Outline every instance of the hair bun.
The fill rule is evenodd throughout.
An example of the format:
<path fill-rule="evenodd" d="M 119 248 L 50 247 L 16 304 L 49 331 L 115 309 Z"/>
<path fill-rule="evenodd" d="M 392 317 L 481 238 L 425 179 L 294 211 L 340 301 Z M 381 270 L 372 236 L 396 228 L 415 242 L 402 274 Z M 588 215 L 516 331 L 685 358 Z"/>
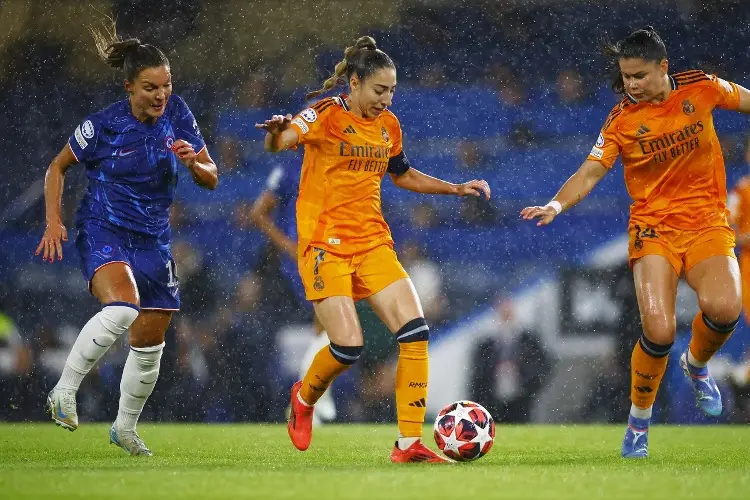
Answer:
<path fill-rule="evenodd" d="M 355 44 L 356 49 L 377 50 L 376 41 L 372 37 L 368 36 L 364 36 L 359 38 Z"/>

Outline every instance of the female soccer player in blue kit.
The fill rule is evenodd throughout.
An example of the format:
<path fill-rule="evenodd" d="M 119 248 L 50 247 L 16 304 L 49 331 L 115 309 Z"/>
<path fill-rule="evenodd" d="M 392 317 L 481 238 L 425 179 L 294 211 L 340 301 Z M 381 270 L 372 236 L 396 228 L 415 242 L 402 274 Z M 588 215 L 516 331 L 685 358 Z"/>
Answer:
<path fill-rule="evenodd" d="M 47 397 L 47 410 L 57 424 L 71 431 L 77 428 L 76 394 L 84 377 L 123 333 L 130 329 L 130 351 L 122 374 L 118 415 L 110 430 L 110 441 L 133 455 L 152 455 L 136 432 L 137 421 L 157 380 L 166 331 L 173 313 L 180 307 L 178 284 L 170 248 L 169 208 L 173 199 L 181 162 L 198 185 L 214 190 L 218 183 L 217 169 L 207 150 L 194 116 L 182 98 L 173 95 L 169 61 L 159 49 L 135 39 L 121 40 L 113 28 L 100 31 L 93 30 L 99 54 L 109 66 L 124 70 L 127 98 L 89 116 L 77 127 L 66 145 L 50 164 L 45 177 L 46 229 L 36 252 L 46 261 L 53 262 L 63 258 L 62 242 L 67 240 L 67 231 L 61 220 L 61 199 L 65 173 L 72 164 L 85 164 L 89 185 L 78 209 L 76 246 L 80 254 L 82 270 L 92 293 L 104 306 L 82 329 L 67 359 L 60 380 Z"/>

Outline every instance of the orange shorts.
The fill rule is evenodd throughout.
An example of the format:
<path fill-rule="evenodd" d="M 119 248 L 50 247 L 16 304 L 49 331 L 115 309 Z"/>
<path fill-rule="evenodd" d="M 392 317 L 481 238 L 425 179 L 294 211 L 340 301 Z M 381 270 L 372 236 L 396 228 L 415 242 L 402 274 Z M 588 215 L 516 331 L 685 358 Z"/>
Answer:
<path fill-rule="evenodd" d="M 336 255 L 313 246 L 308 247 L 298 263 L 299 270 L 305 290 L 306 299 L 312 301 L 334 296 L 350 296 L 356 301 L 370 296 L 399 280 L 408 277 L 395 252 L 389 245 L 381 245 L 364 253 L 347 257 Z"/>
<path fill-rule="evenodd" d="M 637 259 L 647 255 L 662 255 L 668 260 L 678 275 L 682 274 L 683 269 L 687 272 L 699 262 L 713 256 L 724 255 L 736 258 L 734 250 L 735 244 L 735 233 L 729 226 L 716 226 L 694 231 L 677 229 L 668 226 L 660 225 L 653 227 L 639 224 L 631 223 L 628 230 L 629 234 L 629 261 L 631 269 Z"/>

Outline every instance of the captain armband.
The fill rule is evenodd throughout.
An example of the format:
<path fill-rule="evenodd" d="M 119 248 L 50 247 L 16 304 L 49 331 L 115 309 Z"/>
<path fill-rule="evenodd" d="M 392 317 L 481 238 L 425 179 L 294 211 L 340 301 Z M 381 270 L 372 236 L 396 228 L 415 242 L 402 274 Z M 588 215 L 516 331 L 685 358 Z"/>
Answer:
<path fill-rule="evenodd" d="M 411 167 L 408 159 L 403 151 L 397 155 L 389 159 L 387 171 L 388 173 L 397 175 L 401 175 L 407 172 Z"/>

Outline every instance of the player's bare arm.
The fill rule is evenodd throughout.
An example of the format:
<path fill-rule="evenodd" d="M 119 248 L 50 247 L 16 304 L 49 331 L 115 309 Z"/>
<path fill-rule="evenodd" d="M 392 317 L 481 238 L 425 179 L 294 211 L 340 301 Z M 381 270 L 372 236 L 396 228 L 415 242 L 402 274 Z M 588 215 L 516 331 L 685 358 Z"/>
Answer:
<path fill-rule="evenodd" d="M 255 226 L 265 235 L 266 235 L 274 246 L 284 252 L 294 260 L 297 256 L 297 244 L 282 231 L 281 231 L 271 216 L 271 214 L 278 204 L 276 196 L 270 191 L 266 190 L 255 201 L 251 209 L 250 218 Z"/>
<path fill-rule="evenodd" d="M 196 184 L 207 189 L 214 190 L 218 185 L 218 171 L 216 165 L 210 156 L 206 147 L 196 153 L 192 145 L 186 141 L 182 140 L 176 140 L 172 146 L 172 150 L 183 164 L 189 169 Z"/>
<path fill-rule="evenodd" d="M 35 256 L 41 253 L 44 261 L 54 262 L 55 258 L 61 261 L 63 257 L 62 242 L 68 241 L 67 230 L 62 221 L 61 213 L 62 209 L 62 194 L 64 186 L 64 176 L 70 167 L 78 162 L 68 143 L 51 162 L 46 172 L 45 179 L 46 228 L 39 245 L 35 252 Z"/>
<path fill-rule="evenodd" d="M 602 164 L 596 161 L 586 160 L 581 166 L 564 184 L 555 196 L 547 205 L 527 207 L 521 211 L 521 217 L 526 220 L 539 219 L 538 226 L 548 225 L 561 212 L 574 206 L 587 196 L 608 171 Z"/>
<path fill-rule="evenodd" d="M 739 91 L 740 97 L 740 102 L 737 110 L 742 113 L 746 114 L 750 114 L 750 90 L 747 89 L 739 85 L 736 85 Z"/>
<path fill-rule="evenodd" d="M 299 141 L 299 137 L 297 131 L 289 126 L 293 117 L 289 114 L 285 115 L 275 115 L 270 119 L 261 124 L 256 124 L 255 127 L 259 129 L 265 129 L 267 133 L 265 139 L 264 147 L 266 152 L 278 152 L 287 150 L 296 145 Z"/>
<path fill-rule="evenodd" d="M 395 185 L 403 189 L 426 194 L 441 194 L 462 196 L 480 196 L 484 195 L 485 199 L 490 199 L 491 191 L 487 182 L 483 180 L 474 180 L 460 184 L 454 184 L 425 174 L 413 168 L 411 168 L 402 174 L 391 174 L 391 178 Z"/>

